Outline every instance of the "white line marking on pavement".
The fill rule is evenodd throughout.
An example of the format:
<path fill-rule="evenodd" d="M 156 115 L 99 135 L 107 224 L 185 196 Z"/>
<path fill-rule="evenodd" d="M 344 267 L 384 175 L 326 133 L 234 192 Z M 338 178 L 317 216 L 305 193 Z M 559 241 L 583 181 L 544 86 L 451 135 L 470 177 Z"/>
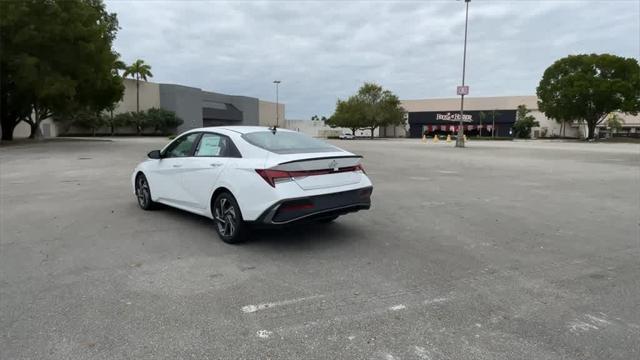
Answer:
<path fill-rule="evenodd" d="M 415 352 L 414 352 L 417 357 L 423 360 L 431 360 L 430 352 L 426 349 L 423 347 L 418 346 L 414 346 Z"/>
<path fill-rule="evenodd" d="M 393 311 L 397 311 L 401 310 L 406 309 L 406 306 L 402 304 L 397 304 L 399 305 L 395 305 L 389 308 L 389 310 Z"/>
<path fill-rule="evenodd" d="M 574 320 L 569 323 L 569 327 L 570 331 L 576 333 L 580 331 L 581 331 L 585 332 L 591 330 L 596 330 L 600 329 L 596 326 L 586 322 L 579 320 L 575 319 L 577 320 Z"/>
<path fill-rule="evenodd" d="M 442 298 L 437 298 L 426 300 L 424 302 L 425 305 L 440 303 L 445 302 L 449 300 L 449 298 L 441 297 Z"/>
<path fill-rule="evenodd" d="M 313 299 L 318 298 L 324 297 L 324 295 L 314 295 L 316 296 L 305 297 L 280 301 L 268 303 L 263 303 L 255 305 L 247 305 L 242 307 L 241 310 L 245 313 L 251 313 L 270 308 L 274 307 L 287 305 Z"/>
<path fill-rule="evenodd" d="M 589 319 L 592 323 L 596 323 L 602 325 L 609 325 L 612 323 L 607 320 L 603 318 L 599 317 L 589 314 L 585 314 L 585 317 Z"/>
<path fill-rule="evenodd" d="M 269 338 L 273 333 L 272 331 L 264 330 L 261 330 L 257 331 L 257 336 L 261 338 Z"/>

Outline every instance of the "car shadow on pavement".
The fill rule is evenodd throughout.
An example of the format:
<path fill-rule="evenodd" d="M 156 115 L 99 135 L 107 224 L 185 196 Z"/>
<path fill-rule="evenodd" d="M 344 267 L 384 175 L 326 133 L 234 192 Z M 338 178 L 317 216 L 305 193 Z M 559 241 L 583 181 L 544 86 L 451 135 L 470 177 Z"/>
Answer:
<path fill-rule="evenodd" d="M 334 222 L 329 224 L 315 223 L 307 223 L 274 228 L 269 228 L 253 229 L 243 246 L 263 248 L 270 247 L 276 247 L 280 250 L 297 250 L 304 251 L 320 247 L 325 248 L 347 246 L 363 238 L 357 226 L 353 224 L 343 223 L 344 219 L 339 219 Z"/>
<path fill-rule="evenodd" d="M 330 223 L 318 223 L 312 222 L 274 227 L 250 227 L 246 240 L 236 246 L 263 248 L 273 247 L 281 251 L 286 249 L 297 251 L 304 251 L 321 247 L 326 248 L 344 246 L 365 239 L 364 233 L 357 223 L 349 223 L 349 214 Z M 156 211 L 166 212 L 172 218 L 190 222 L 190 225 L 201 227 L 211 232 L 212 239 L 222 242 L 218 237 L 212 220 L 205 217 L 165 205 L 160 205 Z"/>

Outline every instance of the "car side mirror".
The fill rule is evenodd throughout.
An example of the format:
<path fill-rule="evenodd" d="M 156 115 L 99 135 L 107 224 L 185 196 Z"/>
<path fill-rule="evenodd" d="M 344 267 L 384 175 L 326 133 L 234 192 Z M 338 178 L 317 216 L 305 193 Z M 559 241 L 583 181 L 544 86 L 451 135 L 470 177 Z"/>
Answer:
<path fill-rule="evenodd" d="M 162 157 L 160 150 L 153 150 L 147 154 L 149 158 L 154 159 L 161 159 Z"/>

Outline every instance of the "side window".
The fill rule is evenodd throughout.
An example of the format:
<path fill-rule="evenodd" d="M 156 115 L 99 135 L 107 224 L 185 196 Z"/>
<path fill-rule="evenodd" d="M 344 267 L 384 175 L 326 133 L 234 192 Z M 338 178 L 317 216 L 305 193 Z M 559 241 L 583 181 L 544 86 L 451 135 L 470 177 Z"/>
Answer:
<path fill-rule="evenodd" d="M 227 156 L 228 150 L 228 140 L 226 137 L 211 133 L 205 133 L 202 137 L 195 152 L 195 156 L 200 157 L 222 157 Z"/>
<path fill-rule="evenodd" d="M 200 134 L 201 133 L 193 133 L 182 137 L 173 142 L 165 151 L 164 156 L 169 158 L 174 157 L 187 157 L 191 155 L 191 151 L 193 148 L 193 146 Z"/>

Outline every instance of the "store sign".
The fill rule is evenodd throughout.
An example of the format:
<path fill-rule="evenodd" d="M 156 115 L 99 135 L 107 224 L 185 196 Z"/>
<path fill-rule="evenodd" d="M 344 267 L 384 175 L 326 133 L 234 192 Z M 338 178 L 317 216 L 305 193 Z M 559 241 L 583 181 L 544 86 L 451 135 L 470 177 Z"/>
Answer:
<path fill-rule="evenodd" d="M 460 121 L 460 113 L 448 113 L 444 114 L 438 113 L 436 115 L 436 120 L 449 121 Z M 463 119 L 464 122 L 471 122 L 473 121 L 472 116 L 471 114 L 464 114 Z"/>
<path fill-rule="evenodd" d="M 463 86 L 457 86 L 457 95 L 468 95 L 469 93 L 469 86 L 465 86 L 467 85 Z"/>

